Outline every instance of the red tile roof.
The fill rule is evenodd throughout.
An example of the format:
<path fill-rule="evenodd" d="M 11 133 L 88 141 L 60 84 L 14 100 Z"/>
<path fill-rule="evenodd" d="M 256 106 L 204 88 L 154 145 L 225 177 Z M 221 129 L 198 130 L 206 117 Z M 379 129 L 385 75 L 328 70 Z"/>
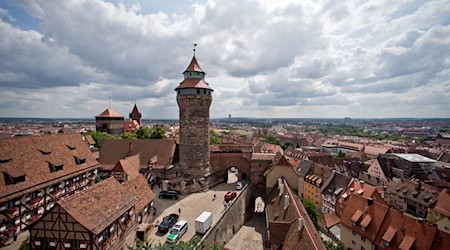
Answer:
<path fill-rule="evenodd" d="M 286 180 L 283 179 L 284 189 L 284 195 L 279 196 L 279 191 L 276 184 L 272 189 L 268 195 L 268 202 L 267 206 L 268 212 L 269 227 L 271 242 L 278 245 L 283 245 L 282 249 L 317 249 L 324 250 L 326 249 L 319 235 L 300 200 L 293 192 L 290 188 Z M 285 211 L 284 207 L 286 196 L 289 196 L 290 203 Z M 299 231 L 299 219 L 303 219 L 304 221 L 303 227 Z"/>
<path fill-rule="evenodd" d="M 209 84 L 205 81 L 203 79 L 191 78 L 187 78 L 182 82 L 180 84 L 175 90 L 189 88 L 207 89 L 213 91 L 209 86 Z"/>
<path fill-rule="evenodd" d="M 57 202 L 58 204 L 78 222 L 87 229 L 96 234 L 100 233 L 102 231 L 114 221 L 124 214 L 128 210 L 139 202 L 139 198 L 135 194 L 131 194 L 127 188 L 119 184 L 119 182 L 114 178 L 111 177 L 103 181 L 82 191 Z"/>
<path fill-rule="evenodd" d="M 144 139 L 140 140 L 124 139 L 106 139 L 102 141 L 99 161 L 103 170 L 111 170 L 119 161 L 125 157 L 139 153 L 140 163 L 141 168 L 145 168 L 149 166 L 150 161 L 156 154 L 158 161 L 155 167 L 156 168 L 162 169 L 172 164 L 175 156 L 175 151 L 176 145 L 175 140 Z M 130 149 L 130 142 L 131 144 L 131 152 Z"/>
<path fill-rule="evenodd" d="M 131 179 L 136 177 L 140 175 L 139 171 L 140 167 L 139 153 L 132 156 L 126 157 L 125 158 L 120 160 L 112 170 L 112 171 L 123 172 L 127 174 L 128 175 L 128 179 Z"/>
<path fill-rule="evenodd" d="M 144 207 L 148 205 L 154 199 L 156 195 L 150 188 L 147 181 L 143 175 L 139 173 L 139 175 L 121 184 L 127 188 L 132 195 L 137 195 L 135 196 L 139 197 L 139 201 L 136 205 L 135 207 L 137 212 L 138 212 L 144 209 Z"/>
<path fill-rule="evenodd" d="M 335 215 L 337 214 L 331 213 L 327 214 L 324 214 L 324 219 L 326 224 L 326 228 L 328 229 L 337 224 L 338 224 L 340 219 Z"/>
<path fill-rule="evenodd" d="M 443 189 L 440 193 L 437 199 L 433 209 L 438 212 L 448 217 L 450 217 L 450 190 L 448 189 Z"/>
<path fill-rule="evenodd" d="M 123 122 L 124 132 L 131 132 L 135 133 L 140 127 L 139 123 L 135 120 L 131 120 L 133 121 L 125 121 Z"/>
<path fill-rule="evenodd" d="M 201 68 L 197 61 L 196 57 L 194 56 L 191 61 L 189 65 L 185 71 L 183 73 L 190 71 L 203 72 L 204 74 L 204 72 Z"/>
<path fill-rule="evenodd" d="M 25 175 L 25 181 L 19 185 L 10 184 L 6 186 L 4 174 L 0 174 L 0 202 L 2 202 L 45 187 L 76 176 L 98 167 L 98 163 L 91 152 L 87 144 L 85 143 L 81 134 L 60 134 L 40 136 L 15 137 L 13 138 L 0 140 L 0 159 L 3 161 L 0 164 L 0 172 L 4 172 L 14 177 Z M 49 163 L 56 165 L 63 165 L 63 169 L 60 171 L 51 172 L 49 168 Z M 86 160 L 86 164 L 77 165 L 74 156 Z"/>
<path fill-rule="evenodd" d="M 385 205 L 378 202 L 372 202 L 370 206 L 367 198 L 357 195 L 354 194 L 350 196 L 349 201 L 342 215 L 341 220 L 341 224 L 354 231 L 370 240 L 370 241 L 375 242 L 377 235 L 382 224 L 384 218 L 389 208 Z"/>
<path fill-rule="evenodd" d="M 95 117 L 102 117 L 119 118 L 123 118 L 123 116 L 121 115 L 113 109 L 111 108 L 109 108 L 107 109 L 100 114 Z"/>

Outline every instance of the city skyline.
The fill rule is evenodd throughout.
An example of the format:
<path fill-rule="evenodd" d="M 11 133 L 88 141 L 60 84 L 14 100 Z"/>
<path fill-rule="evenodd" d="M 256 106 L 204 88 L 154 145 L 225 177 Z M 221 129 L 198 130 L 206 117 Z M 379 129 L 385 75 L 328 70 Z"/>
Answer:
<path fill-rule="evenodd" d="M 0 63 L 0 117 L 89 118 L 99 114 L 109 106 L 109 96 L 113 100 L 112 107 L 126 117 L 136 101 L 144 119 L 178 119 L 175 89 L 183 79 L 182 73 L 187 67 L 192 56 L 192 43 L 198 43 L 196 55 L 200 65 L 206 73 L 206 80 L 214 90 L 211 111 L 211 118 L 229 117 L 275 118 L 403 118 L 448 118 L 450 102 L 450 7 L 446 1 L 379 2 L 373 1 L 336 2 L 254 1 L 185 1 L 168 4 L 156 1 L 69 1 L 49 3 L 45 1 L 7 1 L 0 2 L 0 53 L 3 59 Z"/>

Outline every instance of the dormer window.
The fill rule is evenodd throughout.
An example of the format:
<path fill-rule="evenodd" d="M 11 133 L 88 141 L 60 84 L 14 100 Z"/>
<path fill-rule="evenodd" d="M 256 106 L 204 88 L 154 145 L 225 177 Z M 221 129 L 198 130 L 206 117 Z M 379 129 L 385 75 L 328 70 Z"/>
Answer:
<path fill-rule="evenodd" d="M 59 172 L 63 170 L 63 164 L 57 165 L 55 165 L 49 162 L 48 165 L 51 173 L 52 172 Z"/>
<path fill-rule="evenodd" d="M 4 176 L 5 185 L 13 185 L 20 184 L 24 182 L 25 182 L 25 174 L 18 174 L 15 176 L 12 175 L 6 172 L 3 172 Z"/>
<path fill-rule="evenodd" d="M 361 230 L 365 232 L 366 230 L 367 232 L 367 228 L 363 226 L 361 226 Z"/>
<path fill-rule="evenodd" d="M 71 145 L 65 145 L 71 150 L 75 150 L 77 148 L 75 146 Z"/>
<path fill-rule="evenodd" d="M 52 151 L 39 149 L 40 152 L 44 155 L 49 155 L 51 152 Z"/>
<path fill-rule="evenodd" d="M 383 240 L 383 244 L 388 247 L 390 246 L 390 242 L 389 242 L 385 240 Z"/>
<path fill-rule="evenodd" d="M 83 159 L 79 158 L 75 156 L 74 157 L 76 164 L 77 165 L 81 165 L 86 163 L 86 159 L 85 158 Z"/>
<path fill-rule="evenodd" d="M 0 159 L 0 163 L 7 163 L 11 161 L 11 158 L 6 158 L 8 159 Z"/>

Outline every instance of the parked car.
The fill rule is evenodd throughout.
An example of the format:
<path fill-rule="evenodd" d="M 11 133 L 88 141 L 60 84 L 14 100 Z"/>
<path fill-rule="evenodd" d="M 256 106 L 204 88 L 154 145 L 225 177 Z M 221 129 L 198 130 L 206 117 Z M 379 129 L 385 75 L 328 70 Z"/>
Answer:
<path fill-rule="evenodd" d="M 164 217 L 163 220 L 158 227 L 158 231 L 160 232 L 167 233 L 172 226 L 178 221 L 179 216 L 176 214 L 171 214 L 169 215 Z"/>
<path fill-rule="evenodd" d="M 239 182 L 236 182 L 236 187 L 235 185 L 236 190 L 242 190 L 245 184 L 245 183 L 241 181 L 237 181 Z"/>
<path fill-rule="evenodd" d="M 170 243 L 173 243 L 177 241 L 186 233 L 188 229 L 188 225 L 187 221 L 183 220 L 181 220 L 175 224 L 170 231 L 166 241 Z"/>
<path fill-rule="evenodd" d="M 230 191 L 226 193 L 224 198 L 226 202 L 228 202 L 234 199 L 237 195 L 237 193 L 236 192 L 232 192 Z"/>
<path fill-rule="evenodd" d="M 169 190 L 170 191 L 161 191 L 158 196 L 161 200 L 162 198 L 169 199 L 178 200 L 179 197 L 179 193 L 177 191 L 173 191 Z"/>

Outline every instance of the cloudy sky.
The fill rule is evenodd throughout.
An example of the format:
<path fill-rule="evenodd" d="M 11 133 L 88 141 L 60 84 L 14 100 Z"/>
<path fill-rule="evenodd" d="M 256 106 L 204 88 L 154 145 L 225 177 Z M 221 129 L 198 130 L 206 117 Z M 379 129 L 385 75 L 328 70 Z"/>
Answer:
<path fill-rule="evenodd" d="M 64 0 L 2 0 L 0 6 L 0 117 L 93 117 L 107 108 L 111 95 L 113 108 L 123 115 L 128 115 L 135 101 L 146 119 L 179 117 L 174 88 L 182 81 L 182 74 L 192 58 L 192 43 L 198 43 L 196 58 L 206 73 L 206 79 L 214 90 L 211 117 L 277 117 L 308 118 L 331 117 L 342 118 L 346 116 L 368 118 L 391 117 L 450 117 L 450 1 L 380 0 L 330 1 L 314 0 L 291 1 L 245 0 L 190 0 L 178 1 L 156 0 L 136 1 Z"/>

